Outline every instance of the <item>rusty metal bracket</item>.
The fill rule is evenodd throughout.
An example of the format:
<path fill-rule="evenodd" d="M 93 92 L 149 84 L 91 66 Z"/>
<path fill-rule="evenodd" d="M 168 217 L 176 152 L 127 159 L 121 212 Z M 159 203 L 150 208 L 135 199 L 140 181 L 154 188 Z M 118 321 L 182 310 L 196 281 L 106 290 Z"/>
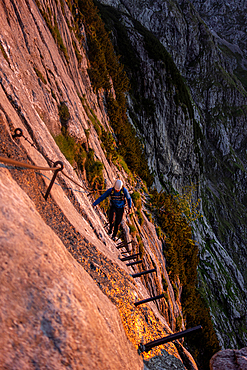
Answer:
<path fill-rule="evenodd" d="M 62 161 L 57 161 L 54 163 L 54 167 L 57 167 L 55 166 L 60 165 L 60 167 L 55 170 L 52 178 L 48 188 L 47 189 L 45 196 L 44 197 L 46 201 L 47 199 L 47 198 L 50 193 L 52 187 L 55 181 L 57 175 L 59 171 L 62 171 L 64 166 Z"/>
<path fill-rule="evenodd" d="M 12 137 L 14 140 L 15 138 L 23 136 L 23 132 L 22 129 L 18 128 L 17 127 L 14 131 L 14 135 L 13 133 Z"/>

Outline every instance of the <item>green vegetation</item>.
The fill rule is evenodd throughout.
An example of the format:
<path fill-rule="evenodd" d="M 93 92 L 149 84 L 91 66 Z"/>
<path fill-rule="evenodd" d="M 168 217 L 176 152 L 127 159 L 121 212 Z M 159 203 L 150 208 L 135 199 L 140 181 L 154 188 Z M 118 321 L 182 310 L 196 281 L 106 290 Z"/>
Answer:
<path fill-rule="evenodd" d="M 89 108 L 90 114 L 88 115 L 90 120 L 94 127 L 97 133 L 99 138 L 101 139 L 102 133 L 103 129 L 104 131 L 103 127 L 99 121 L 97 117 L 91 108 L 90 110 Z"/>
<path fill-rule="evenodd" d="M 188 327 L 198 325 L 198 318 L 200 318 L 200 324 L 205 327 L 200 346 L 201 350 L 196 357 L 198 362 L 208 360 L 219 348 L 218 342 L 214 332 L 209 311 L 196 288 L 198 257 L 198 248 L 192 237 L 191 220 L 196 217 L 196 212 L 191 211 L 186 218 L 185 199 L 181 199 L 178 195 L 173 197 L 168 194 L 158 193 L 155 189 L 152 193 L 151 207 L 158 222 L 157 233 L 161 237 L 166 233 L 167 237 L 165 245 L 164 252 L 167 262 L 169 274 L 175 288 L 175 293 L 178 297 L 177 278 L 183 286 L 182 299 Z M 126 77 L 121 68 L 118 60 L 115 56 L 104 27 L 99 19 L 96 9 L 91 6 L 91 2 L 88 0 L 84 2 L 78 1 L 81 5 L 80 10 L 84 14 L 87 24 L 86 31 L 90 41 L 90 61 L 92 65 L 90 75 L 95 91 L 101 88 L 109 90 L 109 76 L 111 76 L 116 95 L 115 99 L 111 93 L 107 93 L 107 108 L 110 121 L 118 140 L 117 145 L 117 153 L 122 155 L 130 170 L 136 173 L 150 185 L 152 184 L 149 171 L 140 162 L 140 158 L 144 157 L 141 143 L 136 137 L 136 132 L 127 119 L 124 95 L 128 88 Z M 171 91 L 175 86 L 175 102 L 182 107 L 185 113 L 189 113 L 190 118 L 193 118 L 193 110 L 188 91 L 180 74 L 170 56 L 154 36 L 136 22 L 135 26 L 145 39 L 145 46 L 152 59 L 163 62 L 168 75 Z M 141 211 L 141 201 L 139 193 L 132 193 L 132 199 L 137 209 L 139 221 L 142 222 L 140 217 Z M 147 114 L 151 117 L 154 113 L 153 101 L 145 101 L 147 108 Z M 136 66 L 139 64 L 130 47 L 129 53 L 123 54 L 126 61 L 126 54 L 130 55 Z M 113 24 L 118 27 L 118 31 L 123 36 L 125 32 L 123 26 L 120 26 L 120 21 Z M 137 231 L 134 225 L 129 224 L 130 232 L 135 236 Z M 106 145 L 106 139 L 102 137 L 110 134 L 102 131 L 101 138 L 103 145 Z M 143 256 L 144 246 L 141 240 L 137 243 Z M 190 346 L 196 350 L 198 346 L 191 342 Z M 182 325 L 179 317 L 177 323 L 178 328 Z M 202 135 L 196 126 L 198 138 Z M 168 283 L 164 281 L 163 285 L 166 290 Z M 110 145 L 110 152 L 114 146 L 113 141 Z M 128 44 L 125 36 L 124 48 Z M 132 67 L 131 63 L 127 61 L 127 67 Z M 118 14 L 111 9 L 115 18 Z M 201 368 L 208 368 L 205 364 Z M 190 214 L 191 218 L 187 219 Z"/>
<path fill-rule="evenodd" d="M 8 63 L 10 65 L 8 57 L 0 41 L 0 49 L 5 59 Z"/>
<path fill-rule="evenodd" d="M 176 331 L 181 331 L 182 329 L 182 317 L 183 316 L 179 315 L 176 320 Z"/>
<path fill-rule="evenodd" d="M 109 161 L 111 161 L 115 162 L 117 159 L 118 158 L 116 148 L 116 144 L 111 132 L 107 131 L 103 129 L 102 132 L 101 139 L 103 148 L 106 152 L 106 156 Z"/>
<path fill-rule="evenodd" d="M 203 333 L 193 336 L 193 338 L 188 340 L 190 350 L 200 366 L 201 369 L 208 369 L 209 361 L 213 354 L 220 349 L 219 345 L 212 323 L 209 310 L 205 302 L 196 288 L 197 282 L 198 248 L 192 236 L 192 231 L 191 222 L 195 220 L 199 215 L 196 210 L 196 203 L 189 206 L 188 194 L 184 197 L 177 195 L 172 195 L 164 192 L 158 193 L 156 189 L 151 192 L 150 208 L 155 215 L 157 222 L 166 235 L 165 244 L 163 252 L 167 262 L 168 273 L 174 287 L 175 295 L 178 294 L 177 287 L 177 281 L 180 281 L 183 287 L 181 300 L 184 314 L 188 328 L 201 324 L 203 328 Z M 200 347 L 200 351 L 196 350 Z"/>
<path fill-rule="evenodd" d="M 96 190 L 99 189 L 104 189 L 105 187 L 103 175 L 103 171 L 104 165 L 99 161 L 94 159 L 94 152 L 91 148 L 88 151 L 72 137 L 68 133 L 64 131 L 62 133 L 54 138 L 61 151 L 72 166 L 83 173 L 85 169 L 87 179 L 92 189 Z"/>
<path fill-rule="evenodd" d="M 47 81 L 46 80 L 40 71 L 35 67 L 34 68 L 36 74 L 41 80 L 44 84 L 47 84 Z"/>
<path fill-rule="evenodd" d="M 149 221 L 152 222 L 152 217 L 151 213 L 147 212 L 145 209 L 144 212 Z"/>
<path fill-rule="evenodd" d="M 153 177 L 150 173 L 145 157 L 140 140 L 138 138 L 135 130 L 128 120 L 126 114 L 126 107 L 123 108 L 116 99 L 113 98 L 111 93 L 108 98 L 108 113 L 110 120 L 111 124 L 118 139 L 118 151 L 120 155 L 122 155 L 128 166 L 131 171 L 139 175 L 147 184 L 147 186 L 151 186 L 153 182 Z"/>
<path fill-rule="evenodd" d="M 109 40 L 108 36 L 104 28 L 103 22 L 100 21 L 98 14 L 97 9 L 91 0 L 77 0 L 77 6 L 83 19 L 87 35 L 87 41 L 89 49 L 89 57 L 91 66 L 88 71 L 90 76 L 91 81 L 95 91 L 99 90 L 101 88 L 108 90 L 112 87 L 111 86 L 107 64 L 107 51 L 111 53 L 112 45 Z"/>
<path fill-rule="evenodd" d="M 129 224 L 129 230 L 131 234 L 135 235 L 137 231 L 135 225 L 133 224 Z"/>
<path fill-rule="evenodd" d="M 237 63 L 237 67 L 234 71 L 235 76 L 240 80 L 246 91 L 247 89 L 247 74 L 246 70 L 242 67 L 242 61 L 243 63 L 242 56 L 237 52 L 235 53 L 225 45 L 219 45 L 219 47 L 221 50 L 226 56 L 228 58 L 234 59 Z"/>
<path fill-rule="evenodd" d="M 110 34 L 113 30 L 117 35 L 118 44 L 114 44 L 116 53 L 121 56 L 120 58 L 127 71 L 131 72 L 130 74 L 135 70 L 140 70 L 140 61 L 136 55 L 136 52 L 133 47 L 129 39 L 125 26 L 121 22 L 121 13 L 117 10 L 112 7 L 102 4 L 96 0 L 94 2 L 97 6 L 100 12 L 101 17 L 104 22 L 106 30 Z M 135 81 L 131 79 L 131 87 L 135 89 Z"/>
<path fill-rule="evenodd" d="M 140 258 L 141 260 L 143 258 L 145 254 L 145 250 L 144 245 L 142 241 L 141 240 L 138 244 L 139 248 Z"/>
<path fill-rule="evenodd" d="M 168 288 L 168 284 L 166 279 L 164 275 L 162 275 L 162 283 L 164 291 L 166 292 Z"/>
<path fill-rule="evenodd" d="M 63 53 L 67 62 L 69 62 L 69 56 L 67 52 L 67 50 L 63 42 L 63 40 L 59 31 L 57 20 L 54 14 L 54 25 L 50 30 L 52 34 L 60 49 Z"/>
<path fill-rule="evenodd" d="M 142 226 L 144 223 L 144 218 L 140 209 L 137 209 L 137 212 L 136 212 L 138 219 L 140 225 Z"/>
<path fill-rule="evenodd" d="M 93 189 L 100 189 L 104 188 L 104 183 L 103 172 L 104 164 L 99 161 L 94 159 L 94 151 L 91 148 L 87 154 L 86 162 L 85 163 L 85 167 L 87 175 L 87 178 L 90 184 Z"/>
<path fill-rule="evenodd" d="M 129 81 L 122 65 L 119 61 L 119 57 L 115 55 L 114 49 L 104 25 L 92 0 L 77 0 L 77 4 L 79 11 L 79 15 L 84 22 L 89 49 L 90 68 L 88 72 L 95 92 L 101 89 L 105 89 L 106 97 L 107 109 L 111 125 L 117 137 L 117 151 L 124 159 L 129 169 L 140 176 L 150 187 L 153 182 L 153 177 L 149 171 L 142 144 L 127 117 L 126 110 L 126 103 L 125 94 L 129 88 Z M 116 95 L 114 98 L 110 91 L 112 84 Z M 78 11 L 76 16 L 78 17 Z"/>
<path fill-rule="evenodd" d="M 76 166 L 75 165 L 78 159 L 78 155 L 79 147 L 75 140 L 75 139 L 70 136 L 61 134 L 55 137 L 55 140 L 61 151 L 72 166 Z"/>
<path fill-rule="evenodd" d="M 134 191 L 131 195 L 131 197 L 133 201 L 134 205 L 137 209 L 141 209 L 142 204 L 141 201 L 141 197 L 140 192 Z"/>
<path fill-rule="evenodd" d="M 121 162 L 122 160 L 117 152 L 117 148 L 115 140 L 111 132 L 107 130 L 105 130 L 92 109 L 90 109 L 85 99 L 86 98 L 79 95 L 79 97 L 86 112 L 90 120 L 90 124 L 92 124 L 97 133 L 98 136 L 102 143 L 102 148 L 104 149 L 107 159 L 116 163 L 116 161 Z M 129 173 L 129 171 L 125 163 L 121 163 L 127 173 Z M 89 137 L 89 133 L 88 131 L 88 135 Z"/>
<path fill-rule="evenodd" d="M 70 115 L 69 110 L 65 102 L 60 102 L 60 105 L 58 107 L 59 115 L 63 130 L 64 130 L 64 133 L 67 129 L 67 125 L 70 118 Z"/>
<path fill-rule="evenodd" d="M 116 164 L 119 169 L 121 170 L 121 168 L 123 168 L 125 172 L 129 175 L 129 177 L 133 178 L 133 175 L 129 169 L 128 166 L 125 161 L 123 157 L 119 154 L 118 155 L 118 159 Z"/>
<path fill-rule="evenodd" d="M 238 66 L 234 72 L 236 76 L 241 82 L 243 85 L 246 91 L 247 91 L 247 71 L 240 66 L 242 65 L 238 65 Z"/>
<path fill-rule="evenodd" d="M 134 252 L 137 253 L 139 252 L 140 254 L 140 259 L 142 259 L 145 254 L 145 250 L 144 245 L 141 238 L 139 234 L 138 233 L 136 234 L 137 244 L 136 243 L 135 248 Z"/>
<path fill-rule="evenodd" d="M 60 0 L 61 9 L 64 16 L 65 16 L 65 14 L 64 1 L 62 0 Z M 57 3 L 57 0 L 56 1 Z"/>
<path fill-rule="evenodd" d="M 142 206 L 142 204 L 140 192 L 136 192 L 136 191 L 131 194 L 131 195 L 134 205 L 137 209 L 136 213 L 138 218 L 138 220 L 141 226 L 142 226 L 144 222 L 144 218 L 141 210 Z"/>
<path fill-rule="evenodd" d="M 157 226 L 156 228 L 156 232 L 159 239 L 162 237 L 162 232 L 161 227 Z"/>

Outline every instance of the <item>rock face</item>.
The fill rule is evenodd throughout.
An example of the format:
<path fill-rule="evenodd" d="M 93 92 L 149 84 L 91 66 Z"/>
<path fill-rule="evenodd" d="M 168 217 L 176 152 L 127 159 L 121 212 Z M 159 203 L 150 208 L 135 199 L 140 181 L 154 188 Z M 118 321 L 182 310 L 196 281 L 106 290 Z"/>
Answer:
<path fill-rule="evenodd" d="M 231 370 L 239 370 L 239 369 L 243 370 L 247 369 L 247 348 L 244 348 L 240 350 L 229 350 L 229 349 L 216 353 L 212 358 L 210 362 L 210 370 L 218 370 L 222 369 Z"/>
<path fill-rule="evenodd" d="M 241 80 L 246 90 L 247 62 L 247 46 L 246 25 L 247 17 L 246 15 L 247 1 L 230 1 L 226 3 L 219 1 L 212 1 L 204 2 L 193 0 L 191 2 L 202 18 L 210 29 L 215 38 L 215 40 L 223 53 L 226 60 L 231 70 L 233 70 L 235 75 Z"/>
<path fill-rule="evenodd" d="M 56 160 L 64 162 L 64 171 L 58 175 L 46 202 L 44 197 L 53 175 L 52 171 L 16 169 L 1 162 L 0 174 L 1 214 L 1 269 L 0 273 L 1 289 L 1 338 L 0 361 L 7 367 L 15 369 L 35 369 L 39 368 L 60 369 L 67 367 L 74 369 L 142 369 L 144 364 L 137 352 L 138 344 L 162 337 L 175 330 L 184 328 L 184 323 L 181 303 L 174 293 L 166 268 L 161 243 L 157 236 L 155 227 L 144 215 L 142 228 L 134 215 L 135 227 L 139 230 L 144 248 L 143 269 L 156 268 L 156 273 L 147 278 L 135 279 L 130 275 L 139 271 L 139 267 L 128 267 L 119 258 L 120 253 L 104 228 L 107 218 L 102 210 L 91 208 L 94 197 L 89 190 L 83 174 L 77 171 L 61 152 L 54 139 L 61 131 L 62 122 L 60 108 L 66 106 L 70 118 L 66 122 L 69 135 L 95 152 L 93 157 L 105 165 L 103 173 L 107 188 L 119 176 L 131 190 L 134 185 L 124 171 L 108 161 L 93 123 L 96 118 L 105 129 L 109 129 L 103 93 L 94 94 L 88 74 L 87 43 L 83 24 L 80 24 L 80 33 L 85 36 L 81 44 L 75 36 L 73 18 L 70 8 L 64 1 L 0 1 L 0 142 L 0 156 L 42 167 L 50 168 Z M 172 342 L 161 347 L 189 369 L 197 369 L 195 362 L 189 353 L 178 343 L 179 349 Z M 163 280 L 166 279 L 166 298 L 158 302 L 136 307 L 135 302 L 163 292 Z M 155 349 L 145 356 L 145 360 L 161 353 L 160 349 Z M 22 129 L 24 137 L 13 138 L 15 128 Z M 125 215 L 123 223 L 127 238 L 131 238 Z"/>
<path fill-rule="evenodd" d="M 46 203 L 44 197 L 53 172 L 18 170 L 2 165 L 1 174 L 1 234 L 1 259 L 4 263 L 1 274 L 1 299 L 5 308 L 1 318 L 1 330 L 4 334 L 1 356 L 6 365 L 14 368 L 61 367 L 82 368 L 144 368 L 137 353 L 138 344 L 156 339 L 185 326 L 181 304 L 171 285 L 162 251 L 162 244 L 158 238 L 153 224 L 143 215 L 143 226 L 135 216 L 132 221 L 139 233 L 145 252 L 142 265 L 143 269 L 156 268 L 156 275 L 134 280 L 130 275 L 138 271 L 139 267 L 128 267 L 118 258 L 120 253 L 108 236 L 103 226 L 107 219 L 103 211 L 91 207 L 94 197 L 89 191 L 85 176 L 66 159 L 53 139 L 62 132 L 61 106 L 70 114 L 66 122 L 67 133 L 79 143 L 94 151 L 94 158 L 104 164 L 103 176 L 107 187 L 119 176 L 133 191 L 133 182 L 123 170 L 107 160 L 95 123 L 97 119 L 105 130 L 110 130 L 103 92 L 94 93 L 89 76 L 88 46 L 83 21 L 76 29 L 70 1 L 5 0 L 0 2 L 0 155 L 44 167 L 50 166 L 57 160 L 63 160 L 64 170 L 59 175 Z M 201 197 L 204 218 L 194 226 L 196 240 L 200 245 L 199 285 L 209 303 L 216 331 L 222 347 L 242 347 L 246 341 L 246 221 L 246 137 L 247 93 L 234 73 L 237 63 L 233 58 L 226 57 L 191 3 L 185 0 L 165 1 L 103 0 L 107 5 L 115 43 L 118 47 L 133 87 L 128 96 L 128 115 L 143 140 L 150 167 L 154 174 L 157 188 L 180 191 L 191 182 L 198 184 L 196 198 Z M 171 343 L 163 346 L 167 353 L 162 356 L 159 349 L 154 350 L 144 358 L 154 358 L 144 365 L 149 369 L 165 366 L 197 369 L 195 362 L 183 347 Z M 163 280 L 166 280 L 166 299 L 137 308 L 134 303 L 138 300 L 163 293 Z M 12 139 L 16 127 L 23 129 L 24 137 Z M 127 239 L 131 237 L 125 216 L 123 223 Z M 16 275 L 10 274 L 8 265 L 13 266 Z M 107 342 L 102 349 L 102 337 Z M 133 242 L 132 251 L 138 252 Z"/>
<path fill-rule="evenodd" d="M 158 356 L 154 357 L 148 362 L 145 364 L 144 369 L 145 370 L 150 370 L 154 369 L 161 370 L 161 369 L 166 370 L 173 368 L 180 370 L 185 370 L 185 368 L 181 362 L 173 356 L 170 355 L 164 352 L 162 356 Z"/>
<path fill-rule="evenodd" d="M 114 7 L 114 15 L 116 20 L 116 8 L 118 12 L 118 21 L 124 26 L 130 42 L 129 50 L 135 51 L 136 61 L 142 67 L 136 72 L 133 68 L 129 73 L 130 78 L 137 81 L 129 96 L 129 106 L 130 116 L 144 138 L 149 162 L 156 175 L 157 183 L 161 183 L 164 187 L 182 191 L 183 186 L 191 182 L 198 183 L 198 195 L 202 200 L 203 221 L 195 226 L 195 238 L 201 246 L 199 273 L 199 284 L 210 305 L 214 323 L 220 343 L 223 348 L 242 346 L 246 343 L 246 334 L 242 328 L 246 326 L 246 255 L 245 251 L 246 239 L 246 154 L 246 114 L 247 94 L 236 74 L 236 61 L 224 53 L 215 40 L 215 34 L 211 33 L 193 6 L 190 1 L 145 1 L 125 0 L 121 1 L 101 0 L 101 3 Z M 169 83 L 168 55 L 162 52 L 162 45 L 168 51 L 185 81 L 189 92 L 192 109 L 187 99 L 181 100 L 179 92 L 185 98 L 186 92 L 175 78 Z M 115 36 L 114 40 L 118 39 L 120 27 L 115 20 L 111 22 Z M 117 45 L 121 54 L 126 55 L 121 50 L 121 45 Z M 204 7 L 210 8 L 209 2 L 204 3 Z M 228 331 L 234 334 L 229 338 Z M 130 63 L 124 61 L 128 68 Z"/>
<path fill-rule="evenodd" d="M 44 222 L 36 210 L 34 204 L 10 176 L 8 170 L 0 169 L 0 216 L 1 220 L 0 241 L 1 265 L 0 286 L 1 320 L 0 358 L 1 368 L 22 369 L 46 368 L 53 369 L 63 369 L 67 368 L 80 369 L 142 369 L 142 362 L 133 345 L 128 341 L 117 309 L 95 284 L 92 279 L 67 251 L 59 238 Z"/>
<path fill-rule="evenodd" d="M 229 48 L 238 53 L 246 58 L 247 54 L 246 21 L 246 15 L 247 1 L 230 1 L 226 3 L 222 1 L 212 1 L 204 2 L 195 0 L 191 0 L 192 3 L 205 21 L 212 31 L 216 32 L 219 37 L 229 43 Z"/>

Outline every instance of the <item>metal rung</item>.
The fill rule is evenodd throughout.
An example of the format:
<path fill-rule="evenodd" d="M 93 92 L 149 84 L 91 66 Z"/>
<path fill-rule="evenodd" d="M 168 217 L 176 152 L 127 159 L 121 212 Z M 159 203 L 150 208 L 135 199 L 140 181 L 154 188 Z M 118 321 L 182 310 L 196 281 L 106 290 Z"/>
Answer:
<path fill-rule="evenodd" d="M 126 246 L 131 243 L 133 242 L 131 241 L 127 243 L 125 242 L 120 243 L 116 245 L 116 248 L 122 248 Z"/>
<path fill-rule="evenodd" d="M 128 263 L 127 265 L 126 263 L 126 266 L 130 266 L 142 263 L 143 262 L 142 258 L 141 260 L 136 261 Z"/>
<path fill-rule="evenodd" d="M 156 268 L 144 271 L 134 274 L 130 275 L 134 278 L 136 278 L 141 276 L 147 274 L 154 272 L 156 272 L 156 269 L 154 269 Z"/>
<path fill-rule="evenodd" d="M 56 178 L 57 175 L 59 171 L 62 171 L 64 166 L 62 161 L 57 161 L 54 163 L 54 167 L 57 167 L 57 165 L 61 166 L 55 170 L 53 176 L 49 185 L 46 192 L 45 196 L 44 197 L 46 201 L 48 197 L 48 195 L 49 195 Z"/>
<path fill-rule="evenodd" d="M 117 250 L 118 249 L 126 247 L 126 245 L 118 244 L 120 245 L 116 245 Z"/>
<path fill-rule="evenodd" d="M 126 257 L 120 258 L 121 261 L 125 261 L 130 260 L 139 256 L 140 256 L 140 253 L 137 253 Z"/>
<path fill-rule="evenodd" d="M 135 306 L 137 306 L 148 302 L 157 300 L 164 297 L 166 295 L 162 294 L 157 296 L 156 296 L 145 299 L 134 303 Z"/>
<path fill-rule="evenodd" d="M 144 344 L 145 345 L 141 344 L 140 343 L 138 351 L 139 353 L 151 351 L 150 350 L 155 347 L 163 344 L 180 338 L 199 330 L 202 330 L 202 326 L 200 325 L 195 327 L 194 327 L 181 332 L 166 336 L 166 337 Z"/>

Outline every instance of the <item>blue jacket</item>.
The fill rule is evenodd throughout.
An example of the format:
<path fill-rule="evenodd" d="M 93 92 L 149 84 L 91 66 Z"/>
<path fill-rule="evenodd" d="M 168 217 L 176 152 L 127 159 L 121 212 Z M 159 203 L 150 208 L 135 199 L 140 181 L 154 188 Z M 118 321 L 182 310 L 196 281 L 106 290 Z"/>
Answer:
<path fill-rule="evenodd" d="M 93 204 L 93 206 L 95 206 L 101 202 L 109 196 L 112 195 L 112 197 L 111 201 L 112 205 L 116 207 L 117 208 L 123 208 L 125 205 L 125 198 L 127 199 L 128 204 L 129 208 L 131 208 L 132 202 L 131 198 L 127 189 L 123 187 L 120 192 L 115 191 L 114 187 L 110 188 L 97 199 Z M 124 196 L 121 198 L 124 198 L 124 199 L 115 199 L 113 198 L 118 196 L 123 193 Z"/>

